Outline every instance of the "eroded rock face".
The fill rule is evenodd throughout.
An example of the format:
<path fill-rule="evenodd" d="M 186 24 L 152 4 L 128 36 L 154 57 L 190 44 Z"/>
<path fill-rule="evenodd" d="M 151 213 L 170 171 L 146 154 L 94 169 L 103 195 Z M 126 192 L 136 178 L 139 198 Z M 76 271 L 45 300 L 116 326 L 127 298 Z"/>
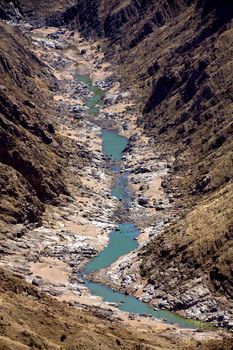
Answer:
<path fill-rule="evenodd" d="M 48 104 L 49 89 L 53 89 L 55 81 L 49 74 L 45 67 L 34 54 L 30 52 L 27 41 L 13 29 L 1 22 L 0 27 L 1 42 L 0 47 L 0 71 L 1 75 L 0 98 L 0 138 L 1 190 L 0 194 L 1 200 L 1 219 L 11 222 L 34 222 L 40 220 L 40 215 L 43 209 L 43 203 L 55 203 L 59 193 L 65 193 L 65 188 L 61 173 L 62 159 L 59 154 L 58 148 L 59 140 L 56 136 L 54 127 L 48 119 L 49 115 L 52 111 Z"/>
<path fill-rule="evenodd" d="M 168 21 L 172 19 L 189 4 L 193 2 L 189 0 L 178 0 L 174 2 L 163 0 L 157 1 L 155 0 L 151 1 L 133 0 L 127 1 L 123 4 L 120 0 L 109 1 L 93 0 L 83 1 L 83 0 L 68 9 L 60 17 L 60 19 L 54 15 L 49 17 L 51 22 L 49 22 L 58 25 L 59 20 L 61 24 L 67 24 L 72 25 L 82 31 L 85 36 L 104 36 L 111 39 L 114 42 L 122 39 L 122 45 L 124 41 L 126 46 L 133 47 L 146 38 L 149 34 L 153 32 L 156 27 L 161 27 Z"/>

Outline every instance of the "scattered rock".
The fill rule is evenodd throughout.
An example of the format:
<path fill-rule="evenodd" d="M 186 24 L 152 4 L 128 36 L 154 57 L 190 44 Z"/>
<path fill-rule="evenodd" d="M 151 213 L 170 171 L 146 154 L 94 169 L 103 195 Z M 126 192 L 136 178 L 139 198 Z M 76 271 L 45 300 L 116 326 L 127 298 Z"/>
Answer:
<path fill-rule="evenodd" d="M 148 199 L 144 198 L 139 198 L 138 200 L 138 204 L 142 206 L 147 206 L 149 203 Z"/>

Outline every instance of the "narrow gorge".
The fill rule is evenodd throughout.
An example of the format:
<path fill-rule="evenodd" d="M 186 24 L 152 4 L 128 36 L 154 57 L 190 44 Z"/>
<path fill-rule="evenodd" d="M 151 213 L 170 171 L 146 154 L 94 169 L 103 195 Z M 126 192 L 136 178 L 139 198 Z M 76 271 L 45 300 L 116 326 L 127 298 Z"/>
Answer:
<path fill-rule="evenodd" d="M 1 144 L 0 155 L 0 267 L 1 271 L 0 292 L 0 349 L 146 349 L 207 349 L 230 350 L 233 345 L 232 262 L 232 215 L 233 207 L 232 178 L 232 23 L 233 7 L 230 1 L 125 1 L 85 0 L 63 2 L 18 0 L 14 1 L 0 1 L 0 140 Z"/>

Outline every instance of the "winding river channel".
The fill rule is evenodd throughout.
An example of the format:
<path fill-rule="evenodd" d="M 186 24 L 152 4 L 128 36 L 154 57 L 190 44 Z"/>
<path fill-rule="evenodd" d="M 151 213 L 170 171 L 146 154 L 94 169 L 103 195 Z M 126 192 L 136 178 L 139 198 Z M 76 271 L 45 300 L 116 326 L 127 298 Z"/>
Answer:
<path fill-rule="evenodd" d="M 108 246 L 99 253 L 99 255 L 90 260 L 79 275 L 83 278 L 85 285 L 89 290 L 91 294 L 100 297 L 107 302 L 115 303 L 120 310 L 137 314 L 146 314 L 151 316 L 156 319 L 165 320 L 170 324 L 176 324 L 184 328 L 209 328 L 209 325 L 202 322 L 187 319 L 175 313 L 164 310 L 156 310 L 151 306 L 139 300 L 135 297 L 114 291 L 110 288 L 99 283 L 95 283 L 88 279 L 89 274 L 109 266 L 120 257 L 129 253 L 137 248 L 137 236 L 140 234 L 137 228 L 133 223 L 127 222 L 119 223 L 117 228 L 110 232 Z M 105 130 L 103 129 L 101 133 L 102 143 L 102 151 L 108 163 L 111 164 L 110 168 L 112 172 L 117 178 L 111 190 L 112 195 L 120 201 L 125 206 L 130 206 L 132 195 L 128 187 L 128 174 L 121 171 L 121 163 L 122 155 L 128 144 L 128 139 L 120 135 L 116 132 L 112 130 Z M 104 91 L 98 88 L 93 85 L 90 76 L 86 75 L 77 75 L 75 79 L 86 84 L 93 96 L 87 98 L 86 103 L 90 115 L 94 116 L 98 114 L 102 101 L 104 95 Z"/>

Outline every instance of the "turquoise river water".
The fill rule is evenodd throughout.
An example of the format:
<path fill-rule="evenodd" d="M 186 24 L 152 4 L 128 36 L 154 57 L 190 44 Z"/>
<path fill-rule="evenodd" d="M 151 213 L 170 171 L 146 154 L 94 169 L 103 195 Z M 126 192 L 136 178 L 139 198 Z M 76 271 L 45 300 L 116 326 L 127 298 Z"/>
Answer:
<path fill-rule="evenodd" d="M 80 274 L 84 280 L 85 285 L 89 290 L 91 294 L 101 297 L 106 302 L 116 303 L 120 310 L 138 314 L 147 314 L 157 319 L 164 320 L 168 323 L 175 324 L 185 328 L 199 328 L 206 329 L 211 328 L 209 324 L 185 318 L 175 313 L 164 310 L 156 310 L 151 306 L 137 299 L 136 297 L 117 292 L 99 283 L 94 283 L 87 278 L 89 274 L 109 266 L 120 257 L 129 253 L 137 248 L 137 241 L 136 239 L 139 234 L 137 227 L 132 223 L 119 223 L 117 228 L 109 234 L 109 245 L 104 249 L 95 257 L 88 262 Z M 112 130 L 102 130 L 101 134 L 102 142 L 102 150 L 107 162 L 111 162 L 111 166 L 113 173 L 117 174 L 117 179 L 111 190 L 112 195 L 124 203 L 130 206 L 131 194 L 128 185 L 128 178 L 126 173 L 120 173 L 120 164 L 123 153 L 128 143 L 128 139 L 120 135 L 116 132 Z M 77 75 L 76 79 L 87 84 L 91 92 L 93 92 L 93 97 L 86 99 L 86 105 L 90 114 L 98 114 L 99 109 L 102 104 L 101 100 L 105 93 L 98 88 L 94 87 L 89 76 L 83 76 Z"/>

